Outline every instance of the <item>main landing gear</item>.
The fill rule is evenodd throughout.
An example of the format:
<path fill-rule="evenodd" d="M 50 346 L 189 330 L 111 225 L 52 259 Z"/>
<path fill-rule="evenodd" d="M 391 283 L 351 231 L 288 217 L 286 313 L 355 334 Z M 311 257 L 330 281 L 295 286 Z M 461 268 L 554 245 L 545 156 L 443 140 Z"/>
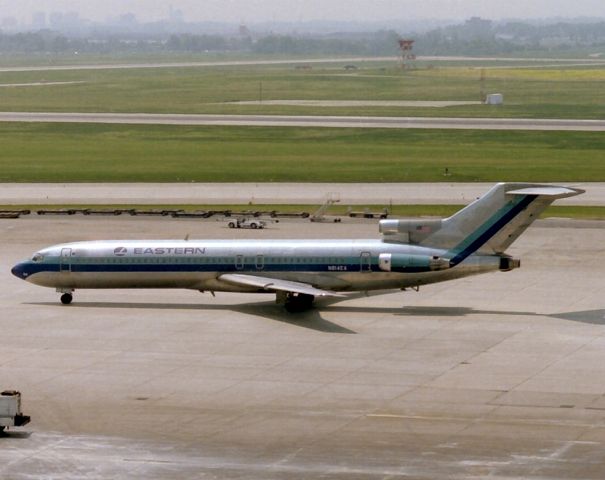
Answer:
<path fill-rule="evenodd" d="M 72 303 L 73 299 L 73 290 L 69 289 L 70 290 L 58 289 L 57 288 L 57 292 L 62 294 L 60 298 L 60 300 L 63 305 L 68 305 Z"/>
<path fill-rule="evenodd" d="M 301 312 L 308 310 L 312 307 L 314 299 L 313 295 L 288 292 L 285 296 L 284 302 L 284 306 L 286 310 L 290 313 L 294 313 Z"/>

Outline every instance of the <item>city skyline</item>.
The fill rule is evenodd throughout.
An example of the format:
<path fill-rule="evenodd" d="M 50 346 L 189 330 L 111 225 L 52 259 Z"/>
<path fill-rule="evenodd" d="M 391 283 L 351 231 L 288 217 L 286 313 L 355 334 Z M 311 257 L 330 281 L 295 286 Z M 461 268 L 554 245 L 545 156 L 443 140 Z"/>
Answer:
<path fill-rule="evenodd" d="M 170 18 L 172 13 L 172 18 L 189 22 L 218 22 L 241 23 L 335 21 L 346 22 L 377 22 L 399 20 L 459 20 L 475 16 L 495 20 L 514 18 L 532 19 L 561 17 L 566 18 L 586 17 L 605 18 L 605 7 L 601 0 L 579 0 L 575 3 L 543 0 L 528 2 L 524 0 L 426 0 L 422 2 L 412 3 L 399 0 L 309 0 L 302 2 L 287 0 L 206 0 L 202 2 L 190 0 L 173 0 L 169 2 L 145 0 L 68 1 L 64 0 L 23 0 L 19 3 L 0 0 L 0 14 L 3 18 L 12 17 L 20 24 L 32 24 L 36 13 L 43 13 L 47 22 L 52 12 L 77 13 L 79 18 L 101 23 L 132 13 L 139 22 L 149 22 Z"/>

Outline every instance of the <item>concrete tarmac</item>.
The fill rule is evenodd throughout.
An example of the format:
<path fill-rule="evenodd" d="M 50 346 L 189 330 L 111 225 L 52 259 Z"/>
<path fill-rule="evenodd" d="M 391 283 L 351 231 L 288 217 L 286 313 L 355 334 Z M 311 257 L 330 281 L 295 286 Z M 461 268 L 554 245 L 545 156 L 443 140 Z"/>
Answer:
<path fill-rule="evenodd" d="M 522 268 L 425 287 L 417 292 L 398 292 L 322 304 L 310 312 L 292 316 L 273 303 L 273 296 L 218 293 L 216 297 L 189 291 L 77 291 L 72 306 L 61 306 L 56 292 L 24 282 L 10 275 L 10 266 L 44 246 L 65 241 L 110 238 L 224 238 L 376 238 L 376 222 L 347 220 L 339 225 L 287 220 L 262 231 L 234 231 L 215 221 L 113 217 L 25 218 L 1 221 L 0 329 L 3 339 L 0 360 L 0 387 L 22 390 L 24 412 L 32 416 L 32 424 L 0 438 L 0 478 L 14 480 L 37 478 L 86 479 L 125 478 L 170 479 L 369 479 L 402 478 L 425 479 L 601 479 L 605 477 L 605 280 L 605 230 L 603 222 L 538 221 L 514 244 L 509 253 L 522 258 Z"/>

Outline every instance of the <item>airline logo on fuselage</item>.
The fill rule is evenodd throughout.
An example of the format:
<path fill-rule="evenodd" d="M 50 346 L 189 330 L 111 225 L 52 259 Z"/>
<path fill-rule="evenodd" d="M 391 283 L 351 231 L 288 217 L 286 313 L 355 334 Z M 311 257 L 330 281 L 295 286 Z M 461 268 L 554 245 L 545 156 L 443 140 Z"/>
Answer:
<path fill-rule="evenodd" d="M 133 251 L 134 255 L 198 255 L 205 254 L 205 248 L 195 247 L 166 247 L 144 248 L 134 248 Z"/>
<path fill-rule="evenodd" d="M 195 247 L 144 247 L 137 247 L 132 249 L 132 254 L 137 255 L 201 255 L 205 254 L 205 248 Z M 119 256 L 125 256 L 128 252 L 128 248 L 124 247 L 116 247 L 114 250 L 114 255 Z"/>

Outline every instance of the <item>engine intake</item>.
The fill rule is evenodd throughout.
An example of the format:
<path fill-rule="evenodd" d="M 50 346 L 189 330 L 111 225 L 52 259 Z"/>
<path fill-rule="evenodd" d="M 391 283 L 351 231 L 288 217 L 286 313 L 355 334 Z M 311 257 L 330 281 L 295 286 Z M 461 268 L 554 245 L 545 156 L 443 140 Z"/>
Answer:
<path fill-rule="evenodd" d="M 381 220 L 379 223 L 379 231 L 387 238 L 406 243 L 418 244 L 426 238 L 442 228 L 443 221 L 440 219 L 403 219 L 399 220 L 393 219 L 391 220 Z"/>

